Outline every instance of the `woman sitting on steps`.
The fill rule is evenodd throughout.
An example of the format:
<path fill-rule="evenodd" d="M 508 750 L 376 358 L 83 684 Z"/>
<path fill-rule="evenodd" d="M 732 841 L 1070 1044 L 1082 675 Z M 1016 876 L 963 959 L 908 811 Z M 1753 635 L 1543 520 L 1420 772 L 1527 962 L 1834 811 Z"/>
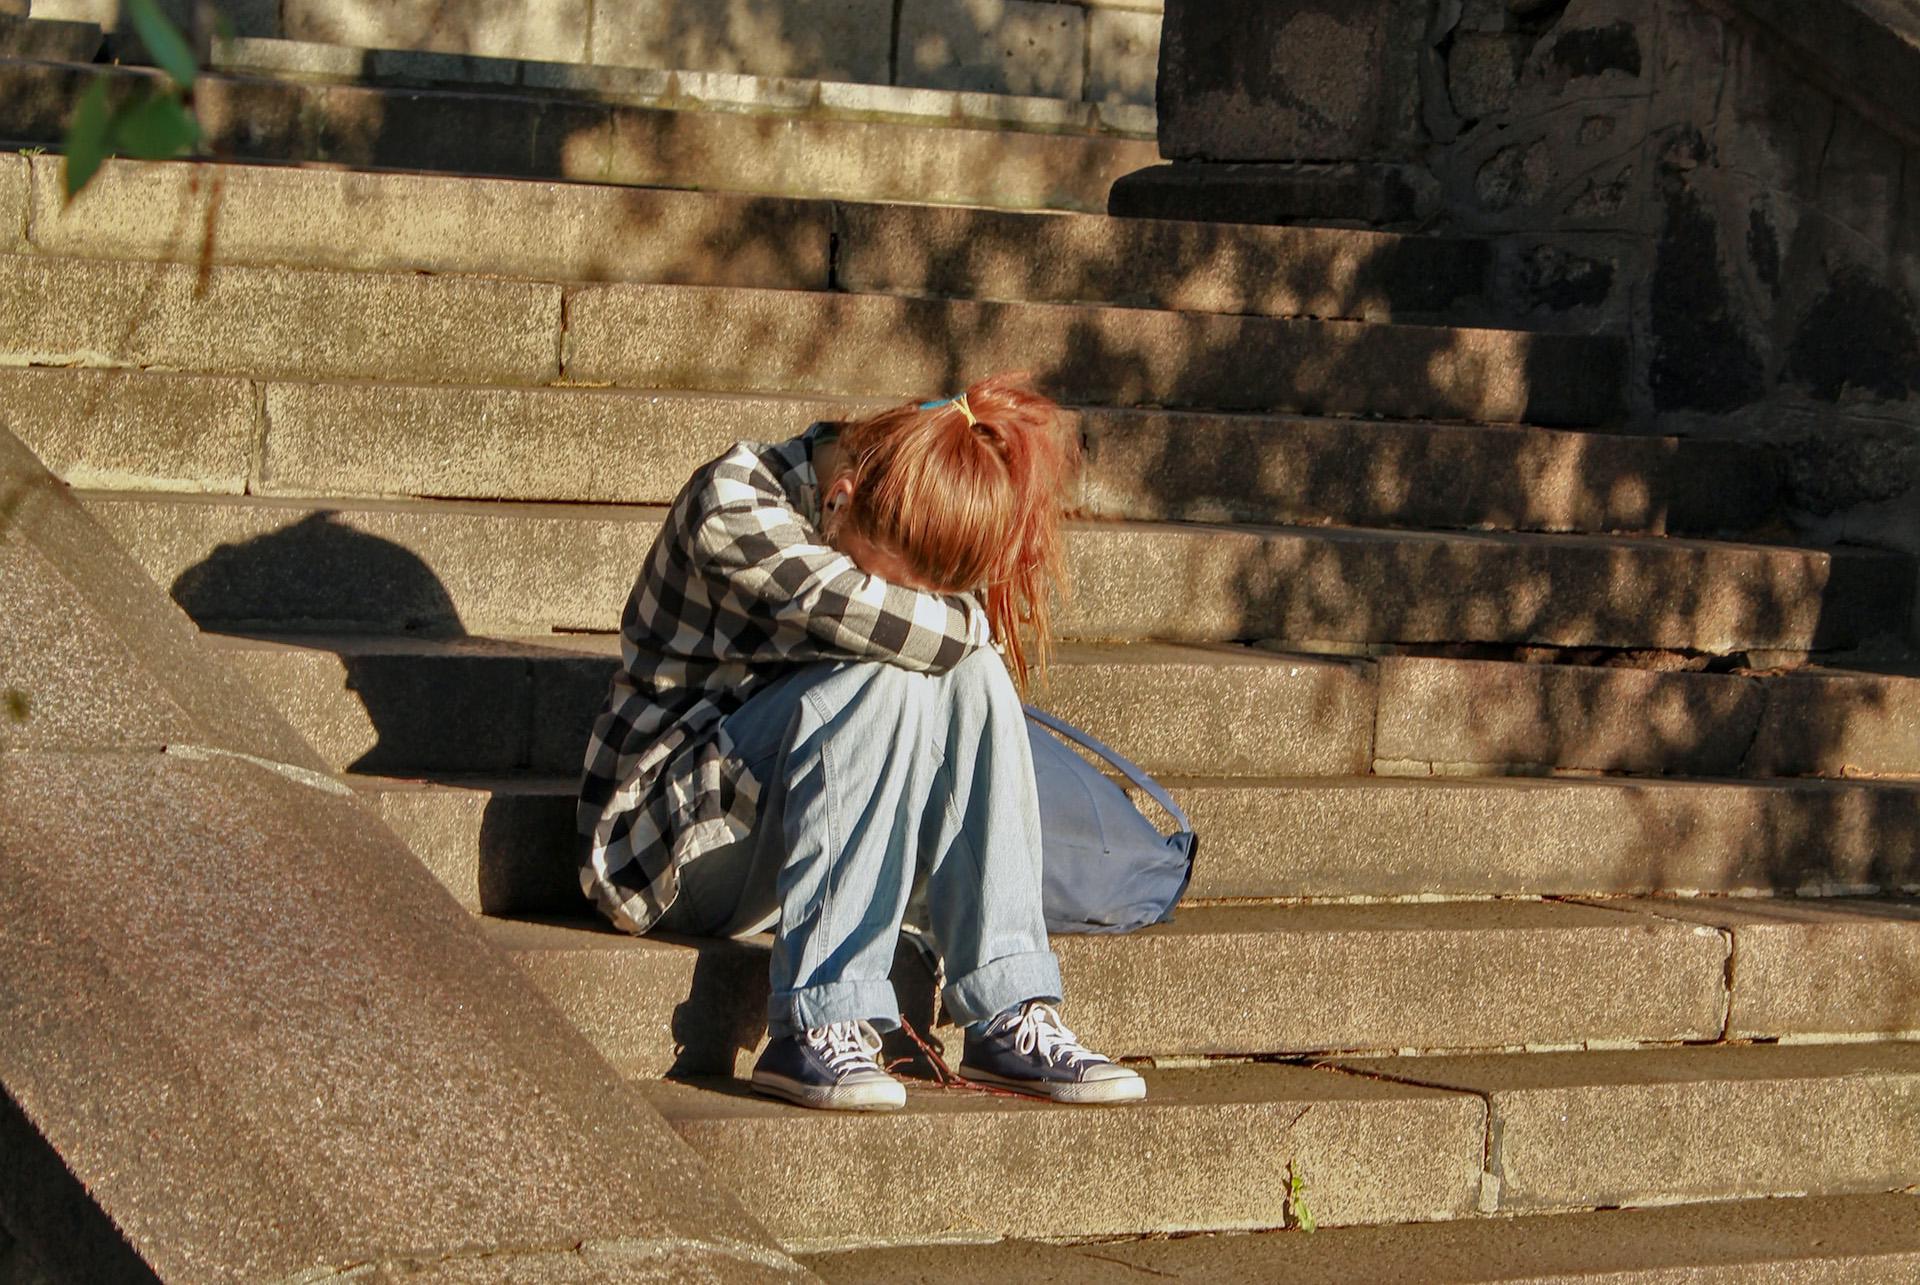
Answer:
<path fill-rule="evenodd" d="M 999 376 L 947 401 L 895 408 L 848 425 L 819 424 L 781 444 L 740 443 L 696 472 L 673 503 L 622 615 L 622 663 L 589 745 L 578 820 L 588 840 L 581 881 L 600 909 L 621 929 L 738 937 L 773 929 L 767 1047 L 751 1076 L 757 1090 L 809 1106 L 872 1110 L 903 1106 L 905 1089 L 878 1065 L 879 1030 L 898 1026 L 899 1006 L 888 978 L 897 934 L 916 882 L 924 879 L 929 933 L 943 961 L 945 1010 L 966 1027 L 961 1075 L 1062 1102 L 1114 1102 L 1144 1097 L 1143 1079 L 1080 1044 L 1057 1016 L 1062 981 L 1042 920 L 1039 816 L 1028 736 L 1009 664 L 1022 685 L 1046 660 L 1050 601 L 1063 565 L 1060 508 L 1080 455 L 1055 406 L 1016 377 Z"/>

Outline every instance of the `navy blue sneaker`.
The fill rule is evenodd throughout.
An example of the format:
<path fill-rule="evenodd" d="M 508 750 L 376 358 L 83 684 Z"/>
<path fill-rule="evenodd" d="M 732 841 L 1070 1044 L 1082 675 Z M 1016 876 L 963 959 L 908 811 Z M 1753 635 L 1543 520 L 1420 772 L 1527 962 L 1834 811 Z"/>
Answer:
<path fill-rule="evenodd" d="M 1141 1076 L 1082 1046 L 1049 1003 L 1033 1000 L 1000 1013 L 979 1035 L 967 1034 L 959 1073 L 964 1077 L 1060 1102 L 1088 1104 L 1141 1100 L 1147 1088 Z"/>
<path fill-rule="evenodd" d="M 868 1111 L 895 1110 L 905 1105 L 905 1087 L 882 1069 L 875 1058 L 881 1047 L 881 1038 L 869 1022 L 849 1020 L 809 1029 L 800 1035 L 774 1037 L 756 1063 L 750 1081 L 757 1091 L 808 1107 Z"/>

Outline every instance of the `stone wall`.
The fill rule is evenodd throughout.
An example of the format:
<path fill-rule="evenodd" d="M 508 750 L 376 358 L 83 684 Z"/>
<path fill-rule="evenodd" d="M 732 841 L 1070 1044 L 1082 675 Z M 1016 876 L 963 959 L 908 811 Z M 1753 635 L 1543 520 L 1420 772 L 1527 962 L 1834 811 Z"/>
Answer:
<path fill-rule="evenodd" d="M 213 0 L 243 36 L 274 37 L 363 48 L 414 50 L 595 65 L 697 70 L 1039 96 L 1114 104 L 1151 104 L 1163 0 L 630 0 L 618 5 L 570 0 Z M 31 0 L 34 17 L 91 20 L 110 27 L 117 21 L 120 0 Z M 170 0 L 165 6 L 184 12 L 187 0 Z"/>
<path fill-rule="evenodd" d="M 1632 341 L 1631 427 L 1648 430 L 1736 434 L 1778 442 L 1790 463 L 1797 521 L 1817 537 L 1887 543 L 1920 553 L 1920 80 L 1920 9 L 1874 0 L 1430 0 L 1291 0 L 1232 6 L 1171 0 L 1160 94 L 1161 150 L 1170 160 L 1367 160 L 1409 168 L 1432 195 L 1430 226 L 1493 235 L 1499 244 L 1500 321 L 1540 328 L 1624 331 Z"/>

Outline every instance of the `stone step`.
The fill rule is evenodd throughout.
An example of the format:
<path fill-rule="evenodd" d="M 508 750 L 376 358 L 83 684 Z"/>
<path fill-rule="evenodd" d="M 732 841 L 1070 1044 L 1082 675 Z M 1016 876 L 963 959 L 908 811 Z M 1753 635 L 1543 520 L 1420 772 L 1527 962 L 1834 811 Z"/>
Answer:
<path fill-rule="evenodd" d="M 1373 752 L 1376 772 L 1413 775 L 1528 773 L 1570 770 L 1719 776 L 1920 777 L 1920 676 L 1827 669 L 1711 673 L 1568 664 L 1532 664 L 1389 656 L 1377 661 L 1378 715 Z"/>
<path fill-rule="evenodd" d="M 332 768 L 366 774 L 576 774 L 618 662 L 618 635 L 553 636 L 535 639 L 431 639 L 365 636 L 209 637 L 224 657 L 271 699 Z M 1373 719 L 1371 678 L 1363 664 L 1223 646 L 1062 644 L 1042 700 L 1046 706 L 1156 771 L 1237 775 L 1340 775 L 1367 772 Z"/>
<path fill-rule="evenodd" d="M 1911 585 L 1910 559 L 1892 553 L 1628 537 L 1409 532 L 1343 528 L 1263 528 L 1141 523 L 1075 523 L 1068 530 L 1073 597 L 1055 620 L 1065 638 L 1202 642 L 1273 638 L 1298 644 L 1489 643 L 1576 647 L 1684 649 L 1722 655 L 1761 648 L 1800 651 L 1844 648 L 1903 631 Z M 88 503 L 114 536 L 204 626 L 228 631 L 453 631 L 521 634 L 612 629 L 656 530 L 661 510 L 648 507 L 369 500 L 326 504 L 294 499 L 88 492 Z"/>
<path fill-rule="evenodd" d="M 1920 1047 L 1909 1042 L 1788 1047 L 1751 1046 L 1510 1056 L 1367 1059 L 1338 1062 L 1343 1068 L 1403 1083 L 1473 1092 L 1489 1106 L 1490 1126 L 1484 1201 L 1505 1212 L 1540 1212 L 1577 1207 L 1898 1190 L 1914 1185 L 1920 1165 L 1920 1114 L 1914 1110 Z"/>
<path fill-rule="evenodd" d="M 1288 1231 L 1107 1238 L 1083 1244 L 1012 1240 L 983 1244 L 931 1244 L 809 1254 L 801 1261 L 828 1285 L 999 1285 L 1012 1280 L 1045 1280 L 1061 1285 L 1145 1285 L 1170 1280 L 1218 1285 L 1354 1285 L 1361 1282 L 1421 1281 L 1434 1285 L 1637 1285 L 1751 1285 L 1755 1282 L 1836 1285 L 1841 1282 L 1908 1281 L 1920 1275 L 1920 1199 L 1908 1193 L 1749 1200 L 1381 1226 L 1331 1227 L 1311 1235 Z"/>
<path fill-rule="evenodd" d="M 872 43 L 886 41 L 887 15 L 874 24 L 849 12 L 846 24 L 865 46 L 865 62 L 822 61 L 819 49 L 797 57 L 793 43 L 761 37 L 745 47 L 685 20 L 696 11 L 714 17 L 712 7 L 687 1 L 674 45 L 619 48 L 620 38 L 660 24 L 620 24 L 607 32 L 608 49 L 564 51 L 555 47 L 481 50 L 471 48 L 366 47 L 254 33 L 214 44 L 210 66 L 230 75 L 444 89 L 569 95 L 639 106 L 737 111 L 768 115 L 1061 132 L 1153 136 L 1158 124 L 1151 104 L 1154 73 L 1152 48 L 1127 50 L 1133 60 L 1122 66 L 1112 42 L 1086 51 L 1093 61 L 1084 86 L 1067 81 L 1063 61 L 1079 62 L 1080 49 L 1052 65 L 1053 77 L 1008 78 L 976 64 L 955 77 L 953 60 L 940 57 L 937 69 L 915 68 L 910 54 L 897 69 L 902 79 L 888 84 L 888 57 Z M 336 40 L 391 38 L 392 31 L 378 26 L 325 32 Z"/>
<path fill-rule="evenodd" d="M 202 163 L 108 163 L 80 202 L 64 204 L 62 157 L 1 156 L 0 193 L 0 214 L 25 223 L 25 249 L 58 256 L 269 266 L 472 274 L 567 282 L 650 282 L 1120 305 L 1198 312 L 1351 318 L 1436 317 L 1484 290 L 1491 252 L 1484 241 L 1317 228 L 1256 228 L 985 209 L 800 200 L 588 184 Z"/>
<path fill-rule="evenodd" d="M 1171 922 L 1124 936 L 1056 936 L 1053 943 L 1064 973 L 1068 1021 L 1094 1046 L 1114 1056 L 1289 1054 L 1333 1050 L 1481 1049 L 1718 1040 L 1726 1023 L 1729 933 L 1635 908 L 1513 900 L 1387 905 L 1216 905 L 1187 907 Z M 629 937 L 591 921 L 487 919 L 486 928 L 609 1059 L 638 1075 L 730 1073 L 764 1035 L 766 943 Z M 1841 964 L 1853 943 L 1828 925 L 1804 929 L 1801 956 L 1810 973 Z M 895 983 L 907 1013 L 931 1010 L 931 978 L 905 957 Z M 1909 951 L 1920 942 L 1920 920 L 1903 926 Z"/>
<path fill-rule="evenodd" d="M 374 379 L 523 386 L 556 384 L 905 398 L 926 396 L 999 370 L 1028 370 L 1054 397 L 1069 403 L 1292 411 L 1563 425 L 1601 423 L 1620 411 L 1622 344 L 1610 338 L 1040 303 L 1002 303 L 815 291 L 645 284 L 562 285 L 474 277 L 176 264 L 70 259 L 35 254 L 0 257 L 0 364 L 172 369 L 292 379 Z"/>
<path fill-rule="evenodd" d="M 1319 1224 L 1409 1223 L 1587 1207 L 1784 1196 L 1890 1193 L 1920 1179 L 1920 1125 L 1911 1106 L 1920 1085 L 1920 1047 L 1892 1045 L 1793 1048 L 1732 1047 L 1340 1062 L 1331 1067 L 1249 1064 L 1148 1072 L 1148 1099 L 1132 1107 L 1073 1110 L 995 1095 L 915 1086 L 901 1112 L 856 1117 L 809 1111 L 758 1098 L 736 1081 L 646 1084 L 647 1097 L 788 1249 L 806 1251 L 863 1242 L 893 1244 L 1002 1236 L 1081 1237 L 1285 1227 L 1290 1176 L 1305 1180 L 1303 1203 Z M 1386 1097 L 1390 1088 L 1436 1090 L 1431 1097 Z"/>
<path fill-rule="evenodd" d="M 1101 1236 L 1283 1226 L 1287 1222 L 1288 1172 L 1304 1176 L 1313 1214 L 1328 1226 L 1463 1218 L 1474 1212 L 1485 1140 L 1484 1105 L 1475 1097 L 1288 1065 L 1239 1064 L 1209 1068 L 1149 1072 L 1149 1098 L 1129 1107 L 1075 1108 L 913 1082 L 903 1111 L 861 1116 L 806 1111 L 752 1095 L 738 1080 L 644 1083 L 645 1096 L 789 1251 L 1018 1236 Z"/>
<path fill-rule="evenodd" d="M 1215 780 L 1163 777 L 1203 839 L 1188 896 L 1192 902 L 1254 898 L 1329 901 L 1406 900 L 1451 897 L 1673 894 L 1875 893 L 1920 891 L 1920 790 L 1912 786 L 1829 781 L 1751 782 L 1619 780 L 1319 778 Z M 498 914 L 566 914 L 583 907 L 575 872 L 577 768 L 553 777 L 424 775 L 429 779 L 355 776 L 348 779 L 469 909 Z M 468 722 L 458 706 L 447 706 L 449 720 L 464 730 Z"/>
<path fill-rule="evenodd" d="M 603 390 L 255 380 L 240 377 L 38 367 L 0 370 L 0 399 L 37 408 L 14 429 L 66 482 L 81 487 L 344 498 L 430 497 L 607 503 L 667 503 L 694 469 L 738 440 L 780 441 L 815 419 L 852 417 L 890 403 L 874 399 Z M 1089 408 L 1075 410 L 1088 453 L 1077 508 L 1099 517 L 1437 528 L 1706 535 L 1751 530 L 1769 514 L 1779 487 L 1768 456 L 1728 443 L 1530 428 Z"/>
<path fill-rule="evenodd" d="M 1018 127 L 1033 109 L 964 100 L 956 124 L 865 119 L 861 94 L 843 95 L 850 107 L 765 101 L 744 112 L 735 104 L 669 106 L 645 97 L 629 103 L 534 86 L 434 90 L 211 72 L 196 79 L 194 97 L 208 152 L 239 161 L 322 162 L 362 169 L 404 170 L 782 195 L 1104 213 L 1112 181 L 1159 159 L 1152 139 L 1091 133 L 1045 108 L 1037 129 Z M 96 78 L 106 78 L 119 94 L 160 77 L 148 70 L 0 59 L 0 143 L 60 146 L 70 108 Z M 1123 109 L 1121 123 L 1137 127 L 1145 119 Z"/>
<path fill-rule="evenodd" d="M 1155 772 L 1188 777 L 1457 776 L 1614 772 L 1693 777 L 1920 777 L 1920 677 L 1815 670 L 1768 676 L 1411 657 L 1341 660 L 1229 646 L 1067 643 L 1040 701 Z M 217 646 L 275 702 L 331 767 L 363 773 L 574 773 L 618 662 L 617 634 L 441 639 L 376 635 L 213 636 Z"/>

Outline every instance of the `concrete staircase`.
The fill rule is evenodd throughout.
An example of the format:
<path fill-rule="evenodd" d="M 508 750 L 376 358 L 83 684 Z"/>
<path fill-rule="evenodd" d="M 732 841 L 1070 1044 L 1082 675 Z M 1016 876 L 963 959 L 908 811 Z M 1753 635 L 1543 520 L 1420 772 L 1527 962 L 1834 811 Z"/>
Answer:
<path fill-rule="evenodd" d="M 1355 230 L 1111 221 L 1051 183 L 1055 155 L 967 179 L 1021 209 L 936 207 L 968 196 L 882 164 L 845 200 L 840 153 L 755 172 L 718 151 L 639 168 L 591 184 L 425 173 L 120 163 L 62 213 L 55 157 L 0 156 L 0 402 L 8 421 L 458 897 L 775 1233 L 826 1279 L 1492 1279 L 1671 1279 L 1910 1279 L 1920 1254 L 1920 1049 L 1920 807 L 1920 682 L 1907 651 L 1909 563 L 1871 548 L 1800 548 L 1774 520 L 1771 461 L 1735 446 L 1619 432 L 1622 347 L 1614 338 L 1489 329 L 1484 246 Z M 589 919 L 570 866 L 573 777 L 614 661 L 618 611 L 665 504 L 690 468 L 736 438 L 784 437 L 819 416 L 931 394 L 1018 365 L 1074 406 L 1089 446 L 1062 659 L 1045 702 L 1164 775 L 1207 839 L 1177 921 L 1130 937 L 1060 939 L 1072 1025 L 1098 1047 L 1152 1064 L 1142 1108 L 1077 1111 L 918 1084 L 898 1116 L 848 1119 L 753 1100 L 732 1081 L 764 1034 L 765 944 L 625 938 Z M 260 159 L 299 160 L 340 93 L 378 102 L 403 125 L 336 159 L 379 166 L 418 146 L 425 93 L 234 78 L 203 101 L 301 106 L 230 125 Z M 432 169 L 461 170 L 496 123 L 556 112 L 555 102 L 473 92 L 431 99 L 460 135 Z M 1016 136 L 980 128 L 870 123 L 940 176 Z M 816 150 L 855 146 L 851 122 L 730 114 L 738 137 L 813 128 Z M 16 62 L 0 79 L 70 89 L 93 70 Z M 932 982 L 904 955 L 897 976 L 916 1020 L 932 1019 Z M 27 142 L 51 119 L 20 98 L 0 130 Z"/>

